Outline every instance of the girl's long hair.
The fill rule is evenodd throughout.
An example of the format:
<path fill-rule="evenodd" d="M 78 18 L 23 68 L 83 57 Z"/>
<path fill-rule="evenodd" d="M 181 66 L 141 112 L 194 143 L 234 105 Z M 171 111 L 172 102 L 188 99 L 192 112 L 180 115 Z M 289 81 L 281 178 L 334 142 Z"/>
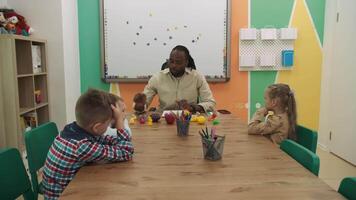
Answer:
<path fill-rule="evenodd" d="M 289 125 L 288 138 L 293 140 L 297 140 L 296 131 L 297 121 L 296 102 L 294 93 L 287 84 L 279 83 L 277 84 L 273 84 L 268 87 L 269 91 L 269 97 L 272 99 L 278 98 L 280 103 L 280 106 L 286 110 L 288 117 Z"/>

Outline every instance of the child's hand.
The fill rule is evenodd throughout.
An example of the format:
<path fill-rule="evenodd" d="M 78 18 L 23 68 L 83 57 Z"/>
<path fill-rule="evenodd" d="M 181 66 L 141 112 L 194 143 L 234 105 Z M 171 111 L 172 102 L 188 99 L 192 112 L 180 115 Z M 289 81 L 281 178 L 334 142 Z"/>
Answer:
<path fill-rule="evenodd" d="M 113 119 L 115 123 L 115 128 L 118 129 L 123 129 L 124 127 L 125 111 L 126 107 L 124 103 L 120 103 L 115 105 L 111 105 L 111 107 L 113 111 Z"/>
<path fill-rule="evenodd" d="M 267 116 L 266 115 L 268 114 L 268 110 L 264 107 L 262 107 L 256 111 L 259 115 Z"/>

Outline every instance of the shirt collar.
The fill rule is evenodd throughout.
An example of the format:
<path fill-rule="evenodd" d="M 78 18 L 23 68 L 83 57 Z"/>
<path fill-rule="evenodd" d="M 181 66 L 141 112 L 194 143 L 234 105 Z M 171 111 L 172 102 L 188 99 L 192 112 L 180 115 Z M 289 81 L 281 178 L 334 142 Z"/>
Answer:
<path fill-rule="evenodd" d="M 82 128 L 75 122 L 72 123 L 67 125 L 66 125 L 61 133 L 61 137 L 65 138 L 66 139 L 82 140 L 85 139 L 95 139 L 96 137 Z"/>
<path fill-rule="evenodd" d="M 190 68 L 185 68 L 185 74 L 189 74 L 192 73 L 192 69 Z M 167 74 L 171 74 L 169 70 L 169 68 L 165 68 L 167 69 L 162 70 L 162 73 Z"/>

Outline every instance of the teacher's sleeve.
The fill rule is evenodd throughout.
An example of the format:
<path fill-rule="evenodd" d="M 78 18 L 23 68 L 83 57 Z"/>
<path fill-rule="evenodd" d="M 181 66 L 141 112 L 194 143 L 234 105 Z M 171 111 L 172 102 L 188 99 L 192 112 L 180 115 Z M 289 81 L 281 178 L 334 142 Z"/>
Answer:
<path fill-rule="evenodd" d="M 146 102 L 146 103 L 148 107 L 151 103 L 154 97 L 157 93 L 157 87 L 156 89 L 157 83 L 157 78 L 154 76 L 150 78 L 146 86 L 145 87 L 143 92 L 146 96 L 147 97 Z"/>
<path fill-rule="evenodd" d="M 204 76 L 199 74 L 198 77 L 198 84 L 199 100 L 198 105 L 202 106 L 205 112 L 209 111 L 213 111 L 215 107 L 216 103 L 209 86 Z"/>

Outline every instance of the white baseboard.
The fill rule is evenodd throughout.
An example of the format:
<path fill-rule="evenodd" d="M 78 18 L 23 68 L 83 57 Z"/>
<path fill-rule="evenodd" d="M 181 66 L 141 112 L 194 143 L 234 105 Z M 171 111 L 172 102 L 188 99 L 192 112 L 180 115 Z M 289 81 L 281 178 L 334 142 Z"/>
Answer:
<path fill-rule="evenodd" d="M 330 152 L 330 150 L 325 144 L 318 142 L 317 145 L 321 150 L 328 152 Z"/>

